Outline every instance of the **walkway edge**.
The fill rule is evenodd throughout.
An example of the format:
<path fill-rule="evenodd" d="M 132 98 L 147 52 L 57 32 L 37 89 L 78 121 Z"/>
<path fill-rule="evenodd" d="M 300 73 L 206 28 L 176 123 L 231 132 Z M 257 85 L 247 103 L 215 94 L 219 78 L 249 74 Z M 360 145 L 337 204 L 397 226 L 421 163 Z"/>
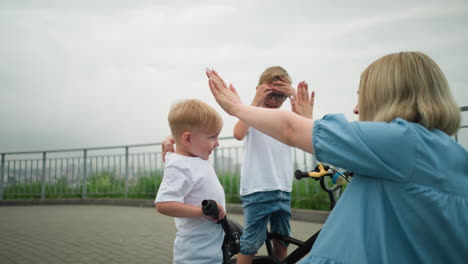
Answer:
<path fill-rule="evenodd" d="M 42 205 L 97 205 L 120 206 L 145 207 L 154 207 L 154 200 L 138 199 L 131 199 L 127 200 L 121 199 L 49 199 L 25 199 L 23 200 L 0 200 L 0 206 L 19 206 Z M 294 220 L 319 223 L 324 223 L 330 213 L 327 211 L 323 211 L 299 209 L 292 209 L 292 219 Z M 240 204 L 227 204 L 227 212 L 235 214 L 243 214 L 242 207 Z"/>

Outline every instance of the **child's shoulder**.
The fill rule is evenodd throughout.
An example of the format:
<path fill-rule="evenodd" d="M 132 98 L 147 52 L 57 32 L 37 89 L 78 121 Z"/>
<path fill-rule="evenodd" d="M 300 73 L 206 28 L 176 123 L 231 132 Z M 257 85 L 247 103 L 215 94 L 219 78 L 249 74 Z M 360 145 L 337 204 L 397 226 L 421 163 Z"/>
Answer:
<path fill-rule="evenodd" d="M 198 157 L 192 157 L 186 156 L 170 152 L 172 153 L 167 153 L 165 159 L 166 160 L 165 165 L 165 169 L 170 168 L 172 168 L 180 170 L 187 170 L 189 171 L 194 169 L 198 169 L 206 167 L 211 167 L 211 166 L 208 161 L 202 159 Z"/>
<path fill-rule="evenodd" d="M 194 157 L 186 156 L 172 152 L 167 152 L 165 158 L 166 160 L 166 164 L 177 163 L 196 163 L 200 160 L 202 160 L 202 159 L 198 157 Z"/>

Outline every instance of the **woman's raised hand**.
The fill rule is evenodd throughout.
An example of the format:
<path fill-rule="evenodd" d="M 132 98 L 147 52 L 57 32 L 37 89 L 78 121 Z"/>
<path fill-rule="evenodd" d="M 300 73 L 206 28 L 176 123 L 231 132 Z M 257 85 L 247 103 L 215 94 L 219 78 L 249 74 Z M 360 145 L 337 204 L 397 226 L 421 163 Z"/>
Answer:
<path fill-rule="evenodd" d="M 251 105 L 253 106 L 257 106 L 258 107 L 262 105 L 267 95 L 273 92 L 272 86 L 268 84 L 261 84 L 256 87 L 256 93 Z"/>
<path fill-rule="evenodd" d="M 206 74 L 209 79 L 209 85 L 210 89 L 218 104 L 230 115 L 234 115 L 234 106 L 237 104 L 243 104 L 239 97 L 236 90 L 231 83 L 228 87 L 222 78 L 218 74 L 217 72 L 211 69 L 206 69 Z"/>

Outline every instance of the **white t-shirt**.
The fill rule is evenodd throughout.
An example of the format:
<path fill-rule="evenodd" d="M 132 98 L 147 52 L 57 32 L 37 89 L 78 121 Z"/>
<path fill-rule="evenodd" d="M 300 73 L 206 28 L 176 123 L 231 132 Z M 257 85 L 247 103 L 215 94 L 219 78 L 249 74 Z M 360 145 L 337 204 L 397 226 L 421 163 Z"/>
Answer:
<path fill-rule="evenodd" d="M 166 156 L 164 175 L 154 203 L 174 201 L 193 205 L 197 206 L 201 206 L 201 202 L 206 199 L 212 199 L 221 204 L 225 207 L 225 199 L 224 190 L 219 181 L 213 168 L 208 161 L 197 157 L 189 157 L 169 152 Z M 224 234 L 221 224 L 217 224 L 204 217 L 194 218 L 179 218 L 175 217 L 175 224 L 177 229 L 176 238 L 174 244 L 174 259 L 173 263 L 222 263 L 222 252 L 221 247 L 223 242 Z"/>
<path fill-rule="evenodd" d="M 240 195 L 247 195 L 255 192 L 279 190 L 289 192 L 292 190 L 293 173 L 293 148 L 251 127 L 250 126 L 247 135 L 245 139 L 244 146 L 243 163 L 241 171 Z"/>

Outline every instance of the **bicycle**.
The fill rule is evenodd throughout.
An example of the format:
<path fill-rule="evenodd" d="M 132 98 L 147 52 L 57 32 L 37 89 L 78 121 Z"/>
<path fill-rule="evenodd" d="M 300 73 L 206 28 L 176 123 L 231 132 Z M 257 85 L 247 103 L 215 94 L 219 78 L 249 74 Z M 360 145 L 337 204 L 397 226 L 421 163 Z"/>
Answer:
<path fill-rule="evenodd" d="M 253 263 L 258 264 L 289 264 L 296 263 L 310 252 L 321 230 L 319 230 L 304 242 L 288 236 L 267 232 L 267 236 L 265 243 L 268 255 L 264 256 L 255 256 Z M 313 171 L 305 172 L 298 170 L 295 171 L 295 177 L 298 181 L 304 178 L 312 178 L 320 182 L 321 188 L 328 193 L 330 201 L 330 211 L 334 208 L 337 199 L 336 195 L 342 188 L 344 184 L 348 182 L 354 173 L 347 171 L 341 172 L 330 167 L 330 166 L 319 163 Z M 231 258 L 240 251 L 240 237 L 242 234 L 242 226 L 234 221 L 225 218 L 217 221 L 222 225 L 225 235 L 223 243 L 223 263 L 236 263 L 236 259 Z M 271 239 L 274 239 L 295 245 L 297 248 L 289 254 L 284 260 L 280 260 L 274 257 Z M 202 209 L 204 214 L 216 219 L 219 214 L 216 204 L 213 200 L 204 200 L 202 203 Z M 328 185 L 326 177 L 330 177 L 332 186 Z"/>

